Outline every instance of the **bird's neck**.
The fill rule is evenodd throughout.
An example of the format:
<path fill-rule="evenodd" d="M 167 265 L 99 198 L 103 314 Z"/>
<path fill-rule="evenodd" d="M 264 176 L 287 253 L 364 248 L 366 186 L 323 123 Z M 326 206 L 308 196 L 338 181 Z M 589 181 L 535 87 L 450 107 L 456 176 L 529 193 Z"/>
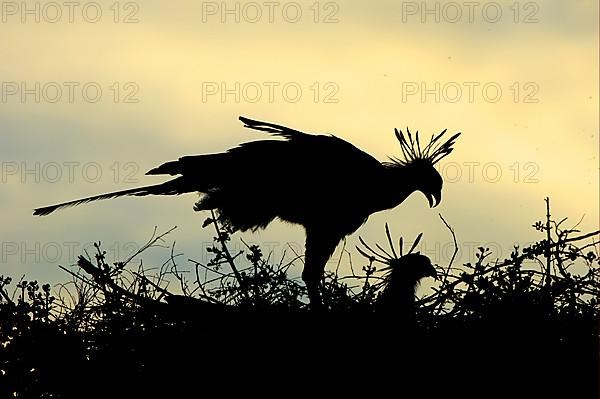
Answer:
<path fill-rule="evenodd" d="M 381 297 L 381 304 L 388 309 L 392 309 L 400 315 L 405 320 L 414 318 L 416 310 L 416 304 L 415 295 L 417 284 L 414 279 L 408 276 L 396 276 L 386 288 Z"/>
<path fill-rule="evenodd" d="M 374 195 L 377 199 L 377 211 L 394 208 L 405 200 L 411 194 L 417 190 L 417 185 L 413 174 L 408 171 L 406 167 L 394 165 L 383 165 L 382 172 L 374 190 Z"/>

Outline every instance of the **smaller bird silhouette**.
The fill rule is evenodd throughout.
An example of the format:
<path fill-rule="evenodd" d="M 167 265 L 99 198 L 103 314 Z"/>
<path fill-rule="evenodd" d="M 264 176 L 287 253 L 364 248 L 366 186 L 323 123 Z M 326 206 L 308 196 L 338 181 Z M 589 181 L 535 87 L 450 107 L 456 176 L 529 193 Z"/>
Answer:
<path fill-rule="evenodd" d="M 381 162 L 348 142 L 332 135 L 309 134 L 280 125 L 239 117 L 245 127 L 271 134 L 277 138 L 247 142 L 221 153 L 186 156 L 163 164 L 149 171 L 146 175 L 169 175 L 175 177 L 163 183 L 104 194 L 35 209 L 34 215 L 47 215 L 59 209 L 95 201 L 125 196 L 176 195 L 193 192 L 203 193 L 203 197 L 194 207 L 195 211 L 216 210 L 220 220 L 234 230 L 255 230 L 267 227 L 275 219 L 303 226 L 306 232 L 305 261 L 302 277 L 306 284 L 311 303 L 321 304 L 320 285 L 327 262 L 341 240 L 358 229 L 372 213 L 396 207 L 415 191 L 423 192 L 431 208 L 441 202 L 442 178 L 433 166 L 451 152 L 459 132 L 442 144 L 441 139 L 446 131 L 432 137 L 429 143 L 422 147 L 417 132 L 414 138 L 408 130 L 406 135 L 401 131 L 395 130 L 404 159 L 391 158 L 386 162 Z"/>
<path fill-rule="evenodd" d="M 382 311 L 393 313 L 407 325 L 414 325 L 416 321 L 416 290 L 422 279 L 428 277 L 437 278 L 437 273 L 435 268 L 428 257 L 417 252 L 413 252 L 422 238 L 422 233 L 420 233 L 407 253 L 403 255 L 403 238 L 399 239 L 399 249 L 397 253 L 394 247 L 388 225 L 386 224 L 386 233 L 391 253 L 385 250 L 377 244 L 378 251 L 373 249 L 360 237 L 360 241 L 364 248 L 357 246 L 357 250 L 371 261 L 388 265 L 382 270 L 387 271 L 384 279 L 382 291 L 377 300 L 378 308 Z"/>

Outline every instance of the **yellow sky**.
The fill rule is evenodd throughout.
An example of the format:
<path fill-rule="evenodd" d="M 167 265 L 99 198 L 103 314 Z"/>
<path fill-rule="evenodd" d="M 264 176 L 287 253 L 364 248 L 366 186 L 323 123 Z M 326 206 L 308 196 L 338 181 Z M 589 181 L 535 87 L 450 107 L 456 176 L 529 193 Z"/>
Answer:
<path fill-rule="evenodd" d="M 581 0 L 575 4 L 547 0 L 518 3 L 518 16 L 513 1 L 500 1 L 502 16 L 494 23 L 495 11 L 486 1 L 474 10 L 471 23 L 466 6 L 461 6 L 462 18 L 454 24 L 455 10 L 439 2 L 439 18 L 420 9 L 422 3 L 382 1 L 372 5 L 357 1 L 277 3 L 271 24 L 265 3 L 239 2 L 235 13 L 225 15 L 220 2 L 159 2 L 120 3 L 117 16 L 112 1 L 100 1 L 97 8 L 76 7 L 70 24 L 67 8 L 61 7 L 62 19 L 52 24 L 56 12 L 41 1 L 38 13 L 33 2 L 27 3 L 34 14 L 3 5 L 0 42 L 2 87 L 0 147 L 3 171 L 0 193 L 4 268 L 51 276 L 57 263 L 68 264 L 67 243 L 143 241 L 157 224 L 163 231 L 174 225 L 181 226 L 173 236 L 189 258 L 198 254 L 198 242 L 211 240 L 209 232 L 199 230 L 200 219 L 191 210 L 195 197 L 117 200 L 74 209 L 42 219 L 31 218 L 31 208 L 100 192 L 158 181 L 142 175 L 147 169 L 179 155 L 219 151 L 261 135 L 241 129 L 238 114 L 271 121 L 308 131 L 334 133 L 381 159 L 400 153 L 392 128 L 409 126 L 422 132 L 463 131 L 454 153 L 439 165 L 447 179 L 441 207 L 432 212 L 418 193 L 397 209 L 373 216 L 359 232 L 375 241 L 383 239 L 383 222 L 389 221 L 394 231 L 409 240 L 422 230 L 429 249 L 450 240 L 435 211 L 442 212 L 464 242 L 484 244 L 496 241 L 506 256 L 513 241 L 531 241 L 537 237 L 527 226 L 543 216 L 543 198 L 550 195 L 556 214 L 577 220 L 586 215 L 581 227 L 589 230 L 598 226 L 598 2 Z M 278 225 L 249 238 L 258 242 L 303 242 L 301 229 Z M 64 251 L 58 262 L 44 253 L 37 259 L 26 249 L 47 248 L 54 242 Z M 52 163 L 61 165 L 62 178 L 51 181 Z M 73 179 L 67 178 L 68 162 L 76 162 Z M 260 176 L 267 187 L 279 184 L 268 176 Z M 91 24 L 98 6 L 103 11 L 99 21 Z M 297 9 L 303 10 L 299 22 L 291 23 Z M 22 175 L 24 168 L 35 169 L 39 162 L 39 172 Z M 92 102 L 97 86 L 103 91 L 97 102 Z M 90 178 L 96 167 L 103 172 L 99 179 Z M 63 92 L 53 104 L 57 84 Z M 68 84 L 73 88 L 73 102 L 69 101 Z M 228 10 L 235 10 L 236 2 L 227 2 Z M 22 87 L 34 91 L 22 97 Z M 223 87 L 234 92 L 221 97 Z M 428 10 L 435 10 L 435 2 L 428 1 Z M 255 23 L 257 8 L 263 16 Z M 122 23 L 127 17 L 138 23 Z"/>

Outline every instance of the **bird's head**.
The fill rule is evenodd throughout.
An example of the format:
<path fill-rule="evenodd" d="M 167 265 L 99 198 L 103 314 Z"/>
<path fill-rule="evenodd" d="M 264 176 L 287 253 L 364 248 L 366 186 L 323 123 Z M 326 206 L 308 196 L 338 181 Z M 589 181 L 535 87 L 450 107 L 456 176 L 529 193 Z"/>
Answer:
<path fill-rule="evenodd" d="M 392 163 L 403 168 L 408 171 L 412 179 L 414 189 L 423 193 L 426 197 L 431 208 L 435 207 L 440 203 L 443 180 L 439 172 L 435 169 L 434 165 L 453 151 L 452 147 L 456 139 L 461 133 L 457 133 L 441 144 L 440 140 L 447 130 L 445 130 L 436 136 L 432 135 L 430 142 L 422 148 L 419 139 L 419 131 L 416 132 L 414 139 L 407 127 L 405 135 L 401 130 L 395 129 L 395 134 L 400 144 L 404 159 L 391 158 Z"/>
<path fill-rule="evenodd" d="M 443 180 L 439 172 L 434 167 L 432 163 L 427 160 L 421 159 L 417 159 L 406 165 L 406 168 L 414 179 L 414 188 L 424 194 L 428 201 L 431 208 L 435 207 L 440 203 L 442 190 Z"/>
<path fill-rule="evenodd" d="M 397 279 L 405 280 L 414 284 L 418 283 L 422 279 L 428 277 L 437 278 L 437 273 L 435 268 L 428 257 L 417 252 L 407 254 L 398 259 L 395 259 L 390 262 L 390 274 L 389 278 L 392 280 Z"/>
<path fill-rule="evenodd" d="M 415 287 L 423 278 L 430 277 L 437 278 L 436 270 L 431 261 L 427 256 L 415 251 L 422 237 L 422 233 L 419 234 L 406 254 L 403 254 L 403 238 L 400 236 L 398 250 L 395 249 L 390 231 L 386 223 L 386 234 L 390 248 L 390 252 L 384 250 L 381 246 L 377 245 L 378 251 L 369 246 L 360 236 L 359 239 L 364 248 L 357 246 L 358 251 L 372 262 L 377 262 L 388 266 L 381 270 L 387 272 L 385 278 L 386 286 L 393 290 L 393 287 L 404 286 Z"/>

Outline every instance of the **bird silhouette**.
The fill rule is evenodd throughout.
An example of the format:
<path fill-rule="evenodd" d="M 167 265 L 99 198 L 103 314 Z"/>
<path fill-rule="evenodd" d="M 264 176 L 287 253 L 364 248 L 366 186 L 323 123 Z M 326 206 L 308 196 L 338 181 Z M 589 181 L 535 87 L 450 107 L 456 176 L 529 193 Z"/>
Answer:
<path fill-rule="evenodd" d="M 358 229 L 372 213 L 396 207 L 415 191 L 423 192 L 432 208 L 441 202 L 442 178 L 433 165 L 450 153 L 458 132 L 442 144 L 441 139 L 446 131 L 432 137 L 429 143 L 421 148 L 418 131 L 414 139 L 410 132 L 395 131 L 404 159 L 394 158 L 381 162 L 348 142 L 332 135 L 309 134 L 283 126 L 239 117 L 245 127 L 271 134 L 277 138 L 247 142 L 221 153 L 185 156 L 150 170 L 146 175 L 171 175 L 177 177 L 164 183 L 108 193 L 36 209 L 34 215 L 47 215 L 58 209 L 100 200 L 124 196 L 177 195 L 192 192 L 204 194 L 194 207 L 195 211 L 216 210 L 221 222 L 228 224 L 233 230 L 252 231 L 266 227 L 275 219 L 304 226 L 306 235 L 304 267 L 302 277 L 306 284 L 311 304 L 318 306 L 321 302 L 319 285 L 327 262 L 341 240 Z"/>
<path fill-rule="evenodd" d="M 437 278 L 437 274 L 435 269 L 428 257 L 417 252 L 408 254 L 401 257 L 390 262 L 390 271 L 387 277 L 387 284 L 380 297 L 379 302 L 381 309 L 397 313 L 401 319 L 414 323 L 416 322 L 416 290 L 423 278 L 430 277 Z"/>
<path fill-rule="evenodd" d="M 378 250 L 373 249 L 360 237 L 361 247 L 357 245 L 357 250 L 371 261 L 387 265 L 382 271 L 387 271 L 382 283 L 383 288 L 377 299 L 377 308 L 381 311 L 394 313 L 399 319 L 404 321 L 405 326 L 416 326 L 416 290 L 422 279 L 428 277 L 437 278 L 437 272 L 430 259 L 426 256 L 414 251 L 422 237 L 422 233 L 418 235 L 407 253 L 403 255 L 403 238 L 400 236 L 398 253 L 394 247 L 388 224 L 385 225 L 390 252 L 377 245 Z"/>

